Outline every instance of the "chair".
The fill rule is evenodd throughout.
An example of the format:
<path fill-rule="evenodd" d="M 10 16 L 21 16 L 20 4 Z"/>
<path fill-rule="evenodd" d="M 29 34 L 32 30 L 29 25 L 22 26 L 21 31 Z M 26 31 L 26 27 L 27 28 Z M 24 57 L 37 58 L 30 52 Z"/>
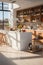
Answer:
<path fill-rule="evenodd" d="M 0 33 L 0 45 L 2 45 L 6 43 L 6 34 L 2 33 Z"/>

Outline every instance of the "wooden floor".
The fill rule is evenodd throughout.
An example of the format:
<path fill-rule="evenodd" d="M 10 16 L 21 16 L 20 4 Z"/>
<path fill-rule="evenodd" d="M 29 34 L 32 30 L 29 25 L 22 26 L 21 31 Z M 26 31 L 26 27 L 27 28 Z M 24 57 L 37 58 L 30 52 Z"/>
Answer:
<path fill-rule="evenodd" d="M 14 49 L 8 46 L 4 45 L 0 46 L 0 65 L 43 65 L 43 51 L 34 53 L 32 53 L 21 51 L 17 51 Z"/>

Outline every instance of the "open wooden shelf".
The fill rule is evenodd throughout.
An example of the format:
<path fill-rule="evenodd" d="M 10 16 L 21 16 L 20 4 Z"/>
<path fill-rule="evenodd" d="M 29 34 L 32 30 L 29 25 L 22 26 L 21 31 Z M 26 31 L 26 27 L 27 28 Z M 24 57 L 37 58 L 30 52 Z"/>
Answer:
<path fill-rule="evenodd" d="M 17 13 L 17 17 L 20 17 L 21 15 L 25 16 L 26 15 L 31 17 L 31 19 L 30 17 L 31 21 L 36 18 L 37 18 L 41 21 L 43 21 L 43 15 L 42 17 L 43 13 L 42 15 L 43 11 L 43 5 L 38 6 L 34 7 L 33 7 L 21 10 L 18 10 Z"/>

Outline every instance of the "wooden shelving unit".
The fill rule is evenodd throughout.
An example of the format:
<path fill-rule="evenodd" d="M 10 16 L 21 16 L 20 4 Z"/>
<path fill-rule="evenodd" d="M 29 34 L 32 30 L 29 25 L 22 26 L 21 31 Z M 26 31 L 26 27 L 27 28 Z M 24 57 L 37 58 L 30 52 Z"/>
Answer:
<path fill-rule="evenodd" d="M 26 16 L 24 15 L 30 16 L 31 21 L 37 18 L 38 19 L 43 22 L 43 5 L 38 6 L 34 7 L 33 7 L 21 10 L 18 10 L 17 13 L 17 17 L 20 17 L 21 15 Z"/>

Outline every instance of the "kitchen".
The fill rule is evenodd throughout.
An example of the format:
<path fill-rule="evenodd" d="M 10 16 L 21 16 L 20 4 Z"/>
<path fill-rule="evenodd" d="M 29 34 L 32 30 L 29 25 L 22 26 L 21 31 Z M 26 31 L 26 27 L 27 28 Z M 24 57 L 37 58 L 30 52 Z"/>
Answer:
<path fill-rule="evenodd" d="M 5 7 L 7 7 L 7 6 L 5 6 L 5 4 L 4 3 L 1 3 L 2 4 L 2 11 L 5 12 L 7 10 L 8 11 L 8 13 L 6 12 L 6 13 L 3 13 L 0 15 L 1 18 L 1 15 L 4 16 L 2 17 L 3 20 L 1 20 L 2 21 L 0 25 L 0 28 L 1 30 L 0 31 L 2 30 L 2 31 L 7 31 L 5 32 L 7 34 L 7 37 L 8 37 L 7 39 L 8 44 L 10 44 L 12 47 L 15 47 L 15 44 L 14 43 L 17 43 L 9 37 L 9 33 L 11 36 L 15 36 L 14 38 L 16 37 L 15 32 L 17 33 L 17 36 L 19 34 L 20 37 L 22 34 L 27 33 L 31 35 L 29 37 L 27 36 L 26 40 L 28 38 L 29 39 L 29 37 L 30 37 L 31 42 L 30 41 L 28 41 L 28 44 L 30 43 L 32 43 L 32 40 L 34 36 L 33 34 L 33 32 L 35 33 L 36 32 L 36 34 L 35 35 L 38 36 L 37 31 L 38 33 L 41 33 L 41 36 L 43 37 L 43 33 L 42 33 L 43 32 L 43 2 L 42 1 L 41 2 L 39 1 L 39 3 L 37 3 L 37 1 L 35 2 L 34 1 L 30 1 L 28 2 L 28 0 L 27 1 L 25 0 L 25 1 L 19 1 L 17 0 L 17 1 L 14 1 L 14 3 L 12 3 L 12 1 L 9 1 L 9 4 L 6 5 L 10 5 L 8 6 L 9 9 L 6 9 L 4 10 Z M 13 5 L 13 8 L 10 7 Z M 2 29 L 1 29 L 1 25 L 2 25 Z M 24 2 L 24 5 L 23 5 L 23 2 Z M 11 40 L 12 42 L 9 41 Z M 31 5 L 30 3 L 32 3 Z M 13 41 L 15 42 L 13 43 Z M 18 4 L 15 4 L 18 3 Z M 42 32 L 39 31 L 42 31 Z M 33 4 L 34 3 L 34 5 Z M 14 5 L 16 5 L 14 6 Z M 30 5 L 28 6 L 28 5 Z M 3 29 L 5 29 L 3 30 Z M 10 40 L 9 39 L 10 38 Z M 3 1 L 2 2 L 3 2 Z M 5 1 L 6 2 L 6 1 Z M 12 3 L 12 4 L 11 3 Z M 21 4 L 22 3 L 22 4 Z M 25 4 L 26 3 L 26 4 Z M 4 7 L 4 8 L 3 7 Z M 3 15 L 2 14 L 3 14 Z M 7 14 L 8 14 L 8 15 Z M 6 15 L 7 15 L 7 16 Z M 6 17 L 5 16 L 6 16 Z M 17 32 L 18 32 L 18 33 Z M 40 36 L 40 35 L 39 35 Z M 21 38 L 22 39 L 22 38 Z M 25 39 L 24 39 L 25 40 Z M 27 43 L 27 42 L 26 42 Z M 41 43 L 41 42 L 40 42 Z M 43 43 L 43 42 L 42 43 Z M 14 45 L 13 44 L 14 44 Z M 27 46 L 28 46 L 28 45 Z"/>

